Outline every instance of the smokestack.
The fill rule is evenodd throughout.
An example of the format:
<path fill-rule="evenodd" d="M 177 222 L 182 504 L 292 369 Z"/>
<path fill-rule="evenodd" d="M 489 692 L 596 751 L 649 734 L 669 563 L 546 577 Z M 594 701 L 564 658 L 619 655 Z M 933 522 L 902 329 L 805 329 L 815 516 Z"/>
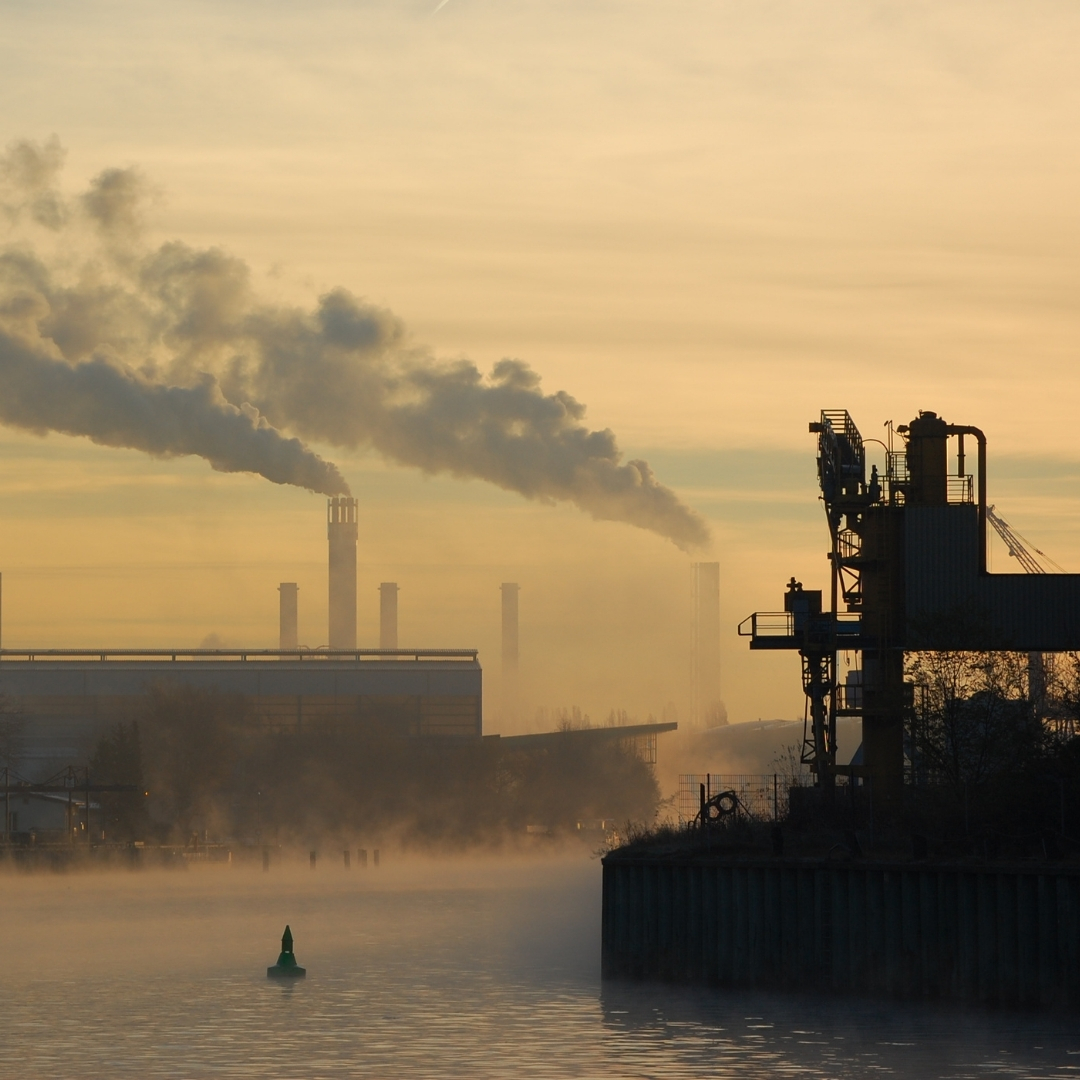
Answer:
<path fill-rule="evenodd" d="M 279 585 L 279 650 L 295 650 L 298 646 L 298 584 L 285 582 Z"/>
<path fill-rule="evenodd" d="M 393 582 L 382 582 L 380 586 L 380 649 L 398 649 L 398 584 Z"/>
<path fill-rule="evenodd" d="M 356 565 L 358 529 L 357 518 L 357 499 L 350 497 L 333 497 L 328 500 L 329 580 L 329 648 L 351 650 L 356 649 L 357 603 Z"/>
<path fill-rule="evenodd" d="M 502 670 L 504 678 L 511 678 L 517 675 L 519 658 L 519 583 L 503 583 L 501 587 L 502 601 Z"/>
<path fill-rule="evenodd" d="M 516 719 L 518 700 L 519 632 L 519 583 L 501 583 L 502 614 L 502 710 L 504 719 L 512 722 Z"/>
<path fill-rule="evenodd" d="M 717 726 L 726 720 L 720 696 L 720 625 L 719 602 L 719 563 L 694 563 L 692 568 L 693 618 L 692 655 L 692 723 L 705 726 Z"/>

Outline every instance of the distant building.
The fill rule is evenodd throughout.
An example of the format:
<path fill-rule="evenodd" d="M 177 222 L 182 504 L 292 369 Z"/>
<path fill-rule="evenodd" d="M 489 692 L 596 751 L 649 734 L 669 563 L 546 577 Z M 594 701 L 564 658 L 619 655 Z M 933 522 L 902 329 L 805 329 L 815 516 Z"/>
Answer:
<path fill-rule="evenodd" d="M 475 650 L 408 650 L 390 658 L 373 651 L 283 653 L 276 650 L 107 651 L 40 650 L 31 652 L 3 650 L 0 654 L 0 694 L 18 732 L 20 772 L 26 774 L 86 758 L 100 733 L 116 721 L 136 718 L 142 698 L 153 685 L 194 686 L 244 696 L 254 732 L 288 732 L 331 720 L 347 723 L 377 722 L 410 737 L 479 738 L 482 734 L 482 672 Z"/>
<path fill-rule="evenodd" d="M 677 723 L 669 722 L 581 728 L 569 728 L 557 731 L 515 736 L 496 736 L 501 747 L 508 750 L 530 752 L 542 751 L 569 744 L 583 747 L 615 742 L 648 764 L 657 764 L 657 735 L 677 730 Z"/>
<path fill-rule="evenodd" d="M 9 807 L 7 828 L 13 836 L 25 841 L 36 836 L 43 840 L 67 839 L 80 836 L 85 840 L 86 834 L 86 799 L 75 791 L 71 799 L 63 794 L 32 792 L 13 792 L 5 801 L 0 788 L 0 811 L 3 811 L 3 801 Z M 96 825 L 99 812 L 99 804 L 91 800 L 91 828 Z"/>

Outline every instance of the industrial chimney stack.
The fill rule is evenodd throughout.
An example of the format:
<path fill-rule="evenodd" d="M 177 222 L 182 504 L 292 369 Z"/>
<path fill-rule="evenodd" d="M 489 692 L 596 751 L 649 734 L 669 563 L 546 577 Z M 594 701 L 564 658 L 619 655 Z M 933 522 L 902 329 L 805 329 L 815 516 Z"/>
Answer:
<path fill-rule="evenodd" d="M 279 585 L 279 649 L 283 651 L 298 649 L 298 583 L 288 583 L 284 582 Z"/>
<path fill-rule="evenodd" d="M 398 649 L 398 585 L 394 582 L 382 582 L 380 586 L 380 649 Z"/>
<path fill-rule="evenodd" d="M 501 583 L 502 644 L 502 711 L 505 719 L 512 722 L 517 715 L 519 690 L 518 683 L 519 655 L 519 583 Z"/>
<path fill-rule="evenodd" d="M 356 567 L 358 530 L 357 517 L 357 499 L 350 497 L 335 497 L 328 500 L 329 580 L 329 647 L 333 649 L 354 650 L 357 646 L 357 590 Z"/>
<path fill-rule="evenodd" d="M 519 585 L 515 583 L 503 583 L 501 587 L 502 605 L 502 671 L 504 679 L 511 679 L 517 675 L 519 659 Z"/>
<path fill-rule="evenodd" d="M 720 625 L 719 602 L 719 563 L 692 563 L 693 626 L 692 631 L 692 723 L 702 726 L 716 726 L 724 721 L 720 693 Z"/>

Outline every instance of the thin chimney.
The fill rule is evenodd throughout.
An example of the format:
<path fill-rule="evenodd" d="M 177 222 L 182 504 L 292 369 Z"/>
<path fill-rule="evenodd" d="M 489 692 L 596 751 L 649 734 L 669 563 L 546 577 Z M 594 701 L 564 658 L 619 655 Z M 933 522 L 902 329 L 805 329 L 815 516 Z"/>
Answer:
<path fill-rule="evenodd" d="M 515 677 L 518 671 L 519 657 L 519 583 L 503 583 L 501 587 L 502 603 L 502 669 L 504 677 Z"/>
<path fill-rule="evenodd" d="M 719 722 L 722 715 L 721 696 L 719 582 L 719 563 L 692 563 L 693 634 L 692 641 L 692 723 L 709 727 Z"/>
<path fill-rule="evenodd" d="M 380 649 L 398 649 L 398 585 L 394 582 L 382 582 L 380 586 Z"/>
<path fill-rule="evenodd" d="M 297 583 L 284 582 L 279 584 L 279 650 L 295 650 L 298 646 L 298 587 Z"/>
<path fill-rule="evenodd" d="M 501 588 L 502 614 L 502 668 L 501 691 L 503 720 L 513 725 L 517 717 L 519 692 L 518 678 L 519 664 L 519 583 L 502 583 Z"/>

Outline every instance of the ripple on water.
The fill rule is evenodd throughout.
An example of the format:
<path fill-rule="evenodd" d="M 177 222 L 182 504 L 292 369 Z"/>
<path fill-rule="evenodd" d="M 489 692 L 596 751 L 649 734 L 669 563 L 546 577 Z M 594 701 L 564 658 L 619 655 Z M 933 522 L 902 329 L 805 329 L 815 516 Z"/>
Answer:
<path fill-rule="evenodd" d="M 479 874 L 448 889 L 387 876 L 378 891 L 320 876 L 272 883 L 237 873 L 228 883 L 89 879 L 60 897 L 13 881 L 0 886 L 15 954 L 5 997 L 0 1076 L 18 1078 L 228 1077 L 292 1078 L 375 1077 L 498 1077 L 725 1078 L 999 1077 L 1058 1078 L 1080 1072 L 1080 1040 L 1067 1020 L 829 999 L 740 994 L 636 984 L 601 984 L 597 975 L 598 868 L 591 862 L 511 878 Z M 309 978 L 300 984 L 269 982 L 261 975 L 285 914 L 300 909 L 293 926 Z M 164 889 L 166 903 L 149 904 L 146 890 Z M 111 963 L 125 946 L 124 964 Z"/>

